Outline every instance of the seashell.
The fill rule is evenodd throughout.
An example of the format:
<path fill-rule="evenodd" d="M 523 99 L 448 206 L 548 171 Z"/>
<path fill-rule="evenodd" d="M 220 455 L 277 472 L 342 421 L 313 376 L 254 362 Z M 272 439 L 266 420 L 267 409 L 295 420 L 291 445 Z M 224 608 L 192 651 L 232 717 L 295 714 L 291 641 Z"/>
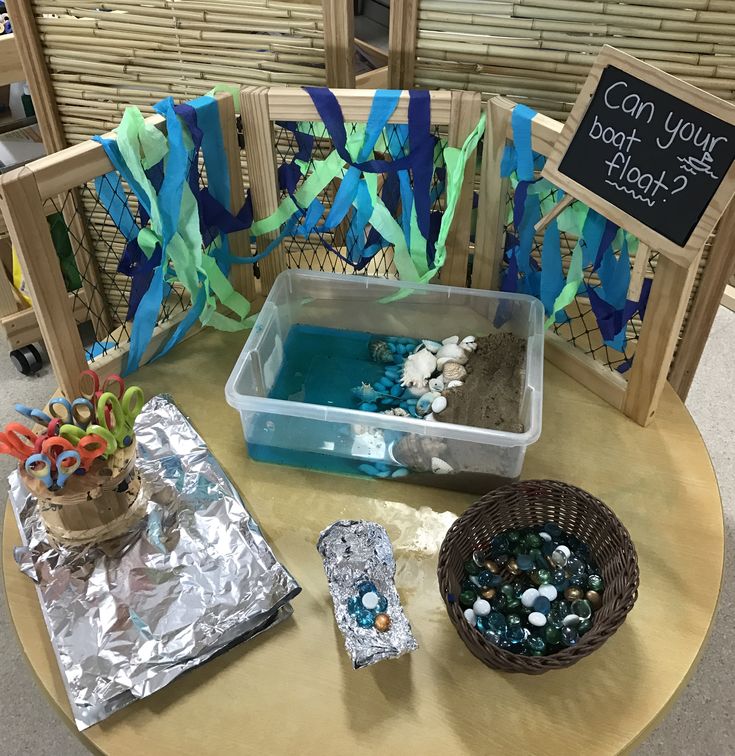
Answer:
<path fill-rule="evenodd" d="M 446 383 L 455 380 L 459 380 L 463 381 L 467 375 L 467 370 L 463 365 L 456 362 L 450 362 L 443 364 L 442 371 L 442 376 Z"/>
<path fill-rule="evenodd" d="M 426 386 L 408 386 L 405 390 L 409 395 L 416 398 L 420 398 L 426 391 Z M 404 397 L 405 399 L 405 392 Z"/>
<path fill-rule="evenodd" d="M 441 392 L 445 386 L 444 378 L 441 375 L 437 377 L 430 379 L 428 383 L 429 388 L 433 391 Z"/>
<path fill-rule="evenodd" d="M 423 416 L 427 414 L 431 411 L 433 401 L 440 395 L 435 392 L 428 392 L 419 398 L 416 404 L 416 412 L 419 416 Z"/>
<path fill-rule="evenodd" d="M 446 358 L 463 364 L 468 360 L 467 353 L 458 345 L 451 344 L 453 345 L 445 345 L 438 351 L 436 356 L 438 360 Z"/>
<path fill-rule="evenodd" d="M 450 389 L 457 388 L 463 386 L 463 381 L 454 379 L 448 382 L 447 386 L 446 384 L 446 389 Z"/>
<path fill-rule="evenodd" d="M 364 403 L 369 403 L 373 402 L 380 397 L 384 397 L 387 395 L 378 391 L 370 384 L 363 383 L 359 386 L 351 389 L 351 393 L 360 401 Z"/>
<path fill-rule="evenodd" d="M 446 397 L 440 395 L 434 399 L 431 405 L 431 409 L 432 413 L 440 414 L 447 406 L 447 401 Z"/>
<path fill-rule="evenodd" d="M 432 468 L 432 458 L 440 456 L 445 458 L 448 454 L 448 448 L 445 440 L 441 438 L 430 437 L 416 434 L 405 434 L 392 448 L 392 455 L 397 463 L 415 472 L 430 472 Z"/>
<path fill-rule="evenodd" d="M 409 356 L 404 363 L 401 384 L 403 386 L 426 386 L 429 379 L 436 369 L 437 365 L 436 356 L 425 349 Z"/>
<path fill-rule="evenodd" d="M 451 357 L 443 357 L 437 360 L 437 365 L 438 369 L 443 371 L 444 366 L 449 363 L 453 362 L 462 365 L 466 363 L 468 358 L 466 353 L 463 353 L 461 358 Z"/>
<path fill-rule="evenodd" d="M 372 360 L 375 362 L 386 364 L 394 362 L 394 355 L 387 342 L 380 339 L 372 338 L 368 344 L 368 351 Z"/>
<path fill-rule="evenodd" d="M 453 468 L 446 462 L 440 458 L 436 457 L 432 457 L 431 462 L 431 466 L 433 474 L 447 474 L 453 472 Z"/>
<path fill-rule="evenodd" d="M 442 344 L 438 342 L 432 340 L 424 339 L 422 342 L 423 346 L 429 351 L 434 354 L 441 348 Z"/>
<path fill-rule="evenodd" d="M 409 417 L 410 413 L 404 409 L 400 407 L 395 407 L 397 408 L 393 408 L 386 410 L 382 411 L 382 414 L 391 415 L 401 417 Z"/>
<path fill-rule="evenodd" d="M 445 345 L 454 345 L 458 344 L 459 340 L 458 336 L 454 335 L 446 338 L 442 340 L 442 344 Z"/>
<path fill-rule="evenodd" d="M 429 413 L 423 417 L 423 420 L 428 421 L 436 421 L 434 414 L 430 412 L 431 413 Z"/>
<path fill-rule="evenodd" d="M 460 348 L 468 354 L 469 354 L 477 350 L 477 344 L 474 342 L 464 344 L 459 344 Z"/>
<path fill-rule="evenodd" d="M 474 335 L 470 335 L 461 340 L 460 344 L 465 344 L 476 343 L 476 338 Z"/>

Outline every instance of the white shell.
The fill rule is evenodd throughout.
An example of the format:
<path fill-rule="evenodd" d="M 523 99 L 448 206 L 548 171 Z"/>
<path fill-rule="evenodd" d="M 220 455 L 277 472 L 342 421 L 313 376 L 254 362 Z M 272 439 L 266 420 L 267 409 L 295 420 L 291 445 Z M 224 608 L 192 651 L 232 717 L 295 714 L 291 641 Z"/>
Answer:
<path fill-rule="evenodd" d="M 441 343 L 431 340 L 425 339 L 421 341 L 428 351 L 435 354 L 441 347 Z"/>
<path fill-rule="evenodd" d="M 467 608 L 464 612 L 464 616 L 467 622 L 473 627 L 476 625 L 477 618 L 472 608 Z"/>
<path fill-rule="evenodd" d="M 472 609 L 476 616 L 485 616 L 489 615 L 491 608 L 490 604 L 486 599 L 478 598 L 474 603 Z"/>
<path fill-rule="evenodd" d="M 365 608 L 369 610 L 372 610 L 376 608 L 379 602 L 378 596 L 375 592 L 371 591 L 362 595 L 362 603 Z"/>
<path fill-rule="evenodd" d="M 470 335 L 461 340 L 462 345 L 463 344 L 467 344 L 474 343 L 476 342 L 476 338 L 474 335 Z"/>
<path fill-rule="evenodd" d="M 546 598 L 550 601 L 554 601 L 558 597 L 558 592 L 555 586 L 550 584 L 543 584 L 537 589 L 540 595 Z"/>
<path fill-rule="evenodd" d="M 437 366 L 436 357 L 426 349 L 410 355 L 406 360 L 403 367 L 401 386 L 426 386 L 428 380 L 435 371 Z"/>
<path fill-rule="evenodd" d="M 442 376 L 446 383 L 456 380 L 463 381 L 467 375 L 467 369 L 462 365 L 455 362 L 446 362 L 442 368 Z"/>
<path fill-rule="evenodd" d="M 454 345 L 458 343 L 459 341 L 459 337 L 455 335 L 446 338 L 442 340 L 442 344 L 445 345 Z"/>
<path fill-rule="evenodd" d="M 448 357 L 454 359 L 459 362 L 466 361 L 467 357 L 466 353 L 458 344 L 448 344 L 450 345 L 445 345 L 440 348 L 436 355 L 437 359 Z"/>
<path fill-rule="evenodd" d="M 432 391 L 436 391 L 441 392 L 445 388 L 445 384 L 443 376 L 438 376 L 438 377 L 430 379 L 428 383 L 429 387 Z"/>
<path fill-rule="evenodd" d="M 463 381 L 459 380 L 452 380 L 446 385 L 445 389 L 451 389 L 460 387 L 463 385 Z"/>
<path fill-rule="evenodd" d="M 397 407 L 382 411 L 382 414 L 404 417 L 410 416 L 410 413 L 401 407 Z"/>
<path fill-rule="evenodd" d="M 527 588 L 523 593 L 520 598 L 522 603 L 524 607 L 528 608 L 532 607 L 534 603 L 541 593 L 535 588 Z"/>
<path fill-rule="evenodd" d="M 528 622 L 537 627 L 542 627 L 546 625 L 547 619 L 545 615 L 540 612 L 531 612 L 528 616 Z"/>
<path fill-rule="evenodd" d="M 442 357 L 437 360 L 437 368 L 443 371 L 444 366 L 449 363 L 452 362 L 462 365 L 467 361 L 467 354 L 463 352 L 460 357 L 456 356 L 446 356 Z"/>
<path fill-rule="evenodd" d="M 431 410 L 435 399 L 440 396 L 440 395 L 435 392 L 427 392 L 418 399 L 416 406 L 416 413 L 420 416 L 427 415 Z"/>
<path fill-rule="evenodd" d="M 447 474 L 453 472 L 453 468 L 449 464 L 443 460 L 437 457 L 432 457 L 431 460 L 432 472 L 435 474 Z"/>
<path fill-rule="evenodd" d="M 465 344 L 463 343 L 459 345 L 462 350 L 469 354 L 473 352 L 477 349 L 477 344 L 475 343 L 469 343 Z"/>
<path fill-rule="evenodd" d="M 442 412 L 447 406 L 447 399 L 443 396 L 438 396 L 432 401 L 431 408 L 432 412 L 438 414 Z"/>

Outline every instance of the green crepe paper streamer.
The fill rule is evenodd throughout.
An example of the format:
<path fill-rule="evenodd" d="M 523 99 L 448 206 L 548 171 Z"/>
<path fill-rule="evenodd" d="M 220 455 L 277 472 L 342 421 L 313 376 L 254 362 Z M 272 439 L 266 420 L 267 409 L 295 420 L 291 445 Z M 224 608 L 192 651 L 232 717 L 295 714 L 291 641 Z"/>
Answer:
<path fill-rule="evenodd" d="M 555 321 L 556 315 L 563 310 L 575 300 L 578 291 L 583 279 L 582 262 L 583 257 L 581 248 L 578 243 L 573 252 L 567 277 L 566 283 L 555 300 L 553 306 L 553 312 L 548 318 L 545 323 L 545 328 L 549 328 Z"/>
<path fill-rule="evenodd" d="M 233 99 L 235 114 L 240 114 L 240 85 L 222 83 L 216 85 L 206 93 L 206 96 L 214 97 L 218 93 L 222 92 L 229 93 Z"/>

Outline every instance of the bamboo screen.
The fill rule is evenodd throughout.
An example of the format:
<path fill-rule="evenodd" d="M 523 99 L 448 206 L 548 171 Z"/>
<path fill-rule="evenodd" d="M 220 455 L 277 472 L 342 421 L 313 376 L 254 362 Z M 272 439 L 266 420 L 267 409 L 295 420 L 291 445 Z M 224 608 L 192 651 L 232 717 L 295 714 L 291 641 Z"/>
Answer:
<path fill-rule="evenodd" d="M 36 0 L 32 5 L 66 138 L 71 145 L 117 126 L 126 106 L 134 102 L 147 114 L 155 102 L 170 95 L 179 103 L 202 95 L 218 83 L 265 85 L 325 85 L 324 33 L 321 7 L 309 3 L 263 0 L 80 0 L 72 5 L 60 0 Z"/>

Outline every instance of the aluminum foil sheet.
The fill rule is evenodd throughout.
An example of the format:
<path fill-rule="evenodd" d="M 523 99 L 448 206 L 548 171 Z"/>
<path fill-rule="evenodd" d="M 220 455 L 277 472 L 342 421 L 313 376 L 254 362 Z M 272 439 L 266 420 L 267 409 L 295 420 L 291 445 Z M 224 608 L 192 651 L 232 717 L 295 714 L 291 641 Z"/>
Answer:
<path fill-rule="evenodd" d="M 386 531 L 382 526 L 374 522 L 341 520 L 334 523 L 321 533 L 316 546 L 323 559 L 324 567 L 333 601 L 335 618 L 345 640 L 345 646 L 356 669 L 387 659 L 395 658 L 419 648 L 403 610 L 394 582 L 396 567 L 391 544 Z M 348 607 L 350 600 L 358 594 L 359 585 L 371 581 L 388 602 L 386 612 L 390 618 L 390 628 L 383 633 L 373 627 L 361 628 Z"/>
<path fill-rule="evenodd" d="M 144 515 L 121 537 L 94 547 L 60 547 L 49 541 L 34 498 L 23 487 L 16 472 L 10 476 L 11 498 L 24 544 L 15 551 L 21 570 L 36 582 L 40 602 L 78 728 L 82 731 L 132 702 L 152 694 L 185 672 L 225 649 L 249 639 L 291 615 L 289 600 L 300 592 L 300 586 L 276 558 L 241 499 L 204 442 L 168 396 L 156 396 L 147 403 L 136 421 L 140 473 L 146 498 Z"/>

